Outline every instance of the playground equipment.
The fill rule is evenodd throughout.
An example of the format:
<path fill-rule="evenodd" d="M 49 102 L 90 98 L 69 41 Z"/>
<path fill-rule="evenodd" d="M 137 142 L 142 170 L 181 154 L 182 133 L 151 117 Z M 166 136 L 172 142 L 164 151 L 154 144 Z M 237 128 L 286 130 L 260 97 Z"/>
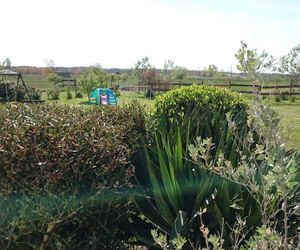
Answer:
<path fill-rule="evenodd" d="M 90 97 L 92 100 L 91 99 L 90 104 L 105 105 L 117 105 L 117 99 L 116 95 L 111 89 L 107 88 L 96 88 L 91 92 Z"/>
<path fill-rule="evenodd" d="M 23 79 L 22 74 L 9 69 L 2 69 L 4 70 L 0 70 L 0 99 L 7 102 L 12 101 L 27 101 L 32 102 L 32 99 L 27 87 Z M 24 99 L 27 94 L 28 99 Z"/>

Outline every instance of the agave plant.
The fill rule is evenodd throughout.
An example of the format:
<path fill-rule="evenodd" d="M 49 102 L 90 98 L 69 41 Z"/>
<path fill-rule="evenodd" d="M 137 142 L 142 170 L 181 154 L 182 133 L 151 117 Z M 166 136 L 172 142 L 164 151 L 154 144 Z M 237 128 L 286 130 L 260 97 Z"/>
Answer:
<path fill-rule="evenodd" d="M 189 146 L 197 137 L 210 138 L 215 143 L 209 152 L 210 162 L 212 166 L 220 154 L 234 166 L 239 162 L 240 152 L 244 148 L 243 137 L 247 136 L 247 128 L 245 121 L 245 115 L 235 116 L 234 121 L 239 126 L 231 127 L 224 114 L 218 112 L 212 113 L 208 112 L 199 119 L 199 108 L 194 108 L 187 111 L 181 122 L 171 122 L 171 126 L 166 127 L 163 118 L 159 123 L 152 143 L 143 146 L 141 165 L 137 174 L 137 179 L 141 191 L 134 197 L 136 205 L 144 217 L 143 221 L 135 218 L 138 229 L 136 233 L 140 240 L 148 245 L 157 246 L 151 234 L 145 228 L 154 228 L 166 235 L 170 249 L 175 249 L 174 243 L 179 236 L 184 239 L 183 249 L 197 249 L 207 243 L 207 228 L 212 233 L 223 232 L 223 236 L 227 239 L 226 244 L 231 245 L 228 229 L 234 226 L 238 214 L 243 218 L 247 218 L 247 223 L 253 228 L 260 223 L 260 215 L 255 202 L 244 188 L 217 175 L 198 167 L 192 160 L 189 154 Z M 207 159 L 202 159 L 204 165 Z"/>

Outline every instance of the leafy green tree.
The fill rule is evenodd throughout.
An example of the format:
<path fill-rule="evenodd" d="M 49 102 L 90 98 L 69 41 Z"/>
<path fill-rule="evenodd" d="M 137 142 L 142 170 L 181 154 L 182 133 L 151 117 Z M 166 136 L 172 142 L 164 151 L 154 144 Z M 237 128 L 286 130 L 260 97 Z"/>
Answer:
<path fill-rule="evenodd" d="M 100 67 L 92 67 L 90 70 L 80 77 L 78 84 L 84 93 L 87 94 L 88 98 L 89 102 L 90 100 L 90 93 L 94 88 L 99 87 L 108 87 L 109 79 L 110 78 L 108 74 Z"/>
<path fill-rule="evenodd" d="M 175 66 L 174 67 L 174 62 L 172 60 L 168 59 L 168 60 L 164 62 L 163 79 L 166 83 L 171 84 L 172 84 L 173 79 L 172 72 L 173 71 Z"/>
<path fill-rule="evenodd" d="M 109 81 L 111 85 L 111 86 L 116 82 L 120 81 L 121 79 L 121 74 L 119 73 L 112 73 L 108 74 Z"/>
<path fill-rule="evenodd" d="M 122 73 L 120 76 L 120 80 L 123 82 L 127 82 L 127 81 L 129 77 L 128 73 Z"/>
<path fill-rule="evenodd" d="M 159 76 L 155 68 L 150 68 L 152 69 L 147 69 L 143 74 L 143 81 L 146 85 L 150 85 L 152 88 L 159 79 Z"/>
<path fill-rule="evenodd" d="M 287 55 L 281 57 L 279 61 L 279 64 L 278 71 L 282 73 L 287 73 L 291 76 L 292 80 L 293 81 L 297 83 L 300 81 L 300 43 L 299 45 L 291 49 Z"/>
<path fill-rule="evenodd" d="M 92 67 L 92 68 L 89 74 L 90 74 L 93 79 L 97 84 L 98 87 L 103 87 L 101 88 L 108 87 L 109 80 L 109 76 L 107 72 L 106 73 L 102 67 Z"/>
<path fill-rule="evenodd" d="M 183 79 L 187 74 L 187 69 L 183 67 L 177 66 L 173 69 L 173 74 L 174 78 L 180 82 L 181 83 Z"/>
<path fill-rule="evenodd" d="M 247 75 L 252 82 L 255 83 L 262 83 L 262 77 L 261 73 L 271 69 L 274 64 L 275 59 L 271 56 L 265 51 L 263 51 L 260 53 L 255 49 L 249 49 L 247 44 L 245 42 L 241 41 L 241 48 L 239 49 L 235 55 L 236 59 L 238 60 L 238 64 L 236 65 L 237 69 Z"/>
<path fill-rule="evenodd" d="M 211 63 L 208 67 L 206 75 L 209 77 L 215 77 L 218 73 L 218 69 L 216 65 L 212 64 Z"/>
<path fill-rule="evenodd" d="M 144 72 L 152 68 L 152 66 L 149 61 L 149 56 L 148 58 L 147 56 L 143 58 L 136 63 L 133 71 L 133 75 L 136 80 L 137 80 L 139 85 L 143 84 L 144 82 Z"/>

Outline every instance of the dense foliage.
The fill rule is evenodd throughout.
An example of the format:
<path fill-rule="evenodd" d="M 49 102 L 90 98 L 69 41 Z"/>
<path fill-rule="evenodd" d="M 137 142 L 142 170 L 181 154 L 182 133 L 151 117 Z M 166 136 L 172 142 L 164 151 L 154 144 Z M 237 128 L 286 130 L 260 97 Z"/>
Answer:
<path fill-rule="evenodd" d="M 216 234 L 222 230 L 225 238 L 227 246 L 231 244 L 229 228 L 234 226 L 238 214 L 242 219 L 248 215 L 247 222 L 250 228 L 254 228 L 260 224 L 261 215 L 258 210 L 256 203 L 246 190 L 211 173 L 200 168 L 195 164 L 190 156 L 189 147 L 195 142 L 196 138 L 212 138 L 214 146 L 210 153 L 210 158 L 215 164 L 222 155 L 226 161 L 230 162 L 236 167 L 240 159 L 239 152 L 244 150 L 247 131 L 245 124 L 236 132 L 229 124 L 226 118 L 226 114 L 206 112 L 199 120 L 200 111 L 197 107 L 186 112 L 180 124 L 172 123 L 168 130 L 165 126 L 165 121 L 161 120 L 155 135 L 154 143 L 145 146 L 142 155 L 141 165 L 137 170 L 143 171 L 137 177 L 138 181 L 145 193 L 136 197 L 136 204 L 140 210 L 152 224 L 152 229 L 156 228 L 162 233 L 166 234 L 168 242 L 173 242 L 177 240 L 178 235 L 186 240 L 184 249 L 196 249 L 205 246 L 205 238 L 199 229 L 203 222 L 212 234 Z M 148 236 L 137 234 L 145 242 L 151 242 L 151 236 L 148 232 Z M 239 124 L 245 120 L 244 116 L 235 117 L 234 122 Z M 208 212 L 200 217 L 200 212 L 206 208 Z M 152 238 L 152 245 L 158 245 Z M 201 162 L 206 163 L 204 157 Z"/>
<path fill-rule="evenodd" d="M 123 189 L 129 187 L 129 180 L 132 176 L 134 169 L 131 163 L 131 159 L 137 148 L 138 140 L 144 133 L 144 117 L 143 110 L 136 105 L 118 109 L 110 107 L 77 107 L 42 105 L 7 105 L 1 109 L 0 119 L 1 125 L 0 130 L 0 194 L 2 198 L 0 206 L 0 247 L 25 249 L 38 248 L 43 249 L 48 246 L 72 249 L 84 249 L 92 246 L 101 249 L 108 247 L 117 248 L 124 236 L 120 228 L 129 214 L 129 205 L 126 199 L 126 193 Z"/>
<path fill-rule="evenodd" d="M 188 87 L 182 87 L 178 89 L 174 89 L 161 96 L 157 97 L 154 106 L 154 117 L 159 118 L 166 117 L 168 121 L 180 121 L 188 109 L 192 109 L 194 107 L 198 107 L 200 116 L 207 111 L 213 112 L 218 111 L 225 113 L 230 112 L 234 114 L 245 111 L 248 105 L 247 102 L 240 94 L 234 93 L 226 89 L 223 89 L 216 87 L 193 85 Z"/>
<path fill-rule="evenodd" d="M 164 249 L 168 246 L 172 249 L 199 249 L 200 246 L 215 249 L 242 249 L 243 245 L 246 249 L 270 249 L 292 247 L 297 246 L 297 228 L 300 224 L 298 207 L 299 199 L 299 190 L 300 162 L 299 156 L 280 154 L 274 157 L 273 152 L 266 150 L 261 153 L 256 153 L 262 149 L 258 146 L 251 151 L 254 155 L 243 159 L 236 164 L 211 154 L 215 141 L 208 139 L 203 140 L 197 139 L 196 146 L 190 146 L 190 153 L 195 162 L 190 159 L 178 133 L 168 133 L 164 134 L 159 132 L 156 138 L 156 144 L 145 149 L 145 160 L 146 176 L 139 178 L 141 189 L 144 188 L 144 193 L 136 196 L 136 204 L 145 217 L 145 220 L 136 220 L 136 234 L 141 241 L 150 246 L 155 246 Z M 232 155 L 244 153 L 232 150 Z M 281 149 L 272 149 L 277 152 Z M 245 145 L 249 143 L 246 139 Z M 281 182 L 283 176 L 285 181 Z"/>
<path fill-rule="evenodd" d="M 215 249 L 267 249 L 276 247 L 289 248 L 298 245 L 296 228 L 300 225 L 300 218 L 295 213 L 299 199 L 299 190 L 300 163 L 298 154 L 285 150 L 279 136 L 277 127 L 278 119 L 270 109 L 256 101 L 250 108 L 242 98 L 221 89 L 205 87 L 200 91 L 197 86 L 193 86 L 194 94 L 189 95 L 186 89 L 171 91 L 168 95 L 176 97 L 167 100 L 168 94 L 159 99 L 156 108 L 155 118 L 159 118 L 153 136 L 153 141 L 146 143 L 141 153 L 142 159 L 138 168 L 137 180 L 142 192 L 135 196 L 136 205 L 144 216 L 135 220 L 136 235 L 144 244 L 165 249 L 197 249 L 205 247 Z M 225 106 L 221 97 L 227 96 Z M 206 107 L 198 104 L 207 101 Z M 180 93 L 186 93 L 185 98 L 181 98 Z"/>

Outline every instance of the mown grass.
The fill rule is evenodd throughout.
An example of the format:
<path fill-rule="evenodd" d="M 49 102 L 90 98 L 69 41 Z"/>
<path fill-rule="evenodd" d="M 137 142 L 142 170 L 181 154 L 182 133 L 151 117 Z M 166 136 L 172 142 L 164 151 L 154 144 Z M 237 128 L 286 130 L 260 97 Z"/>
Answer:
<path fill-rule="evenodd" d="M 151 99 L 145 98 L 143 93 L 127 92 L 122 92 L 120 96 L 117 99 L 119 107 L 120 106 L 130 102 L 135 99 L 136 100 L 147 108 L 151 108 L 154 102 L 154 99 Z M 75 98 L 75 93 L 76 92 L 72 91 L 72 99 L 67 99 L 67 93 L 66 91 L 62 91 L 60 95 L 60 99 L 58 100 L 48 100 L 46 92 L 43 92 L 42 99 L 49 103 L 67 104 L 70 105 L 88 105 L 88 99 L 87 95 L 84 95 L 83 98 Z"/>
<path fill-rule="evenodd" d="M 32 87 L 37 88 L 42 90 L 46 89 L 50 89 L 54 87 L 54 84 L 51 82 L 47 81 L 46 77 L 45 75 L 33 74 L 23 74 L 23 78 L 26 84 L 30 87 Z"/>
<path fill-rule="evenodd" d="M 283 101 L 278 103 L 274 102 L 272 104 L 272 108 L 276 111 L 277 111 L 280 116 L 280 124 L 288 146 L 300 149 L 300 102 L 299 100 L 293 103 L 292 103 L 288 101 Z"/>

